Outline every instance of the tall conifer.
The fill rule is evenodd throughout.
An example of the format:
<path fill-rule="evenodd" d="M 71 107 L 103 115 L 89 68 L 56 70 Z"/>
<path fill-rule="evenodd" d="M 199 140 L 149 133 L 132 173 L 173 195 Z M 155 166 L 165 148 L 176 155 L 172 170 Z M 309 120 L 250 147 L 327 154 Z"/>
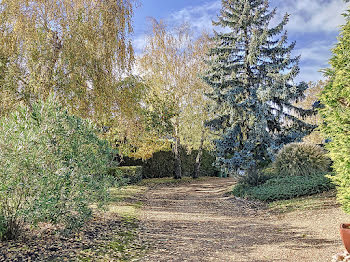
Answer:
<path fill-rule="evenodd" d="M 288 21 L 288 14 L 286 14 L 281 22 L 275 26 L 271 26 L 271 21 L 276 13 L 276 9 L 269 10 L 269 2 L 262 0 L 222 0 L 222 8 L 217 21 L 213 24 L 229 30 L 220 33 L 216 32 L 213 38 L 214 46 L 210 51 L 208 61 L 209 69 L 203 78 L 211 86 L 213 90 L 208 96 L 215 101 L 215 105 L 212 109 L 216 116 L 208 124 L 211 128 L 222 132 L 221 138 L 216 141 L 217 155 L 217 164 L 226 174 L 241 170 L 253 172 L 272 160 L 274 153 L 285 144 L 299 140 L 315 127 L 300 120 L 304 117 L 313 114 L 314 110 L 306 110 L 294 106 L 294 102 L 298 101 L 303 98 L 303 93 L 309 86 L 304 82 L 295 84 L 293 80 L 299 73 L 299 57 L 292 57 L 291 52 L 295 46 L 295 42 L 288 44 L 287 33 L 284 28 Z"/>

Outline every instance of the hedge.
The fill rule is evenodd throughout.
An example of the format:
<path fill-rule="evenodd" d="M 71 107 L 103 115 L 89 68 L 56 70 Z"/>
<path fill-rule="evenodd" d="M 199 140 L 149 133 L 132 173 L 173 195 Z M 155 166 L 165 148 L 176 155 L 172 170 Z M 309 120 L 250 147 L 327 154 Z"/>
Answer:
<path fill-rule="evenodd" d="M 128 184 L 134 184 L 140 182 L 142 179 L 142 173 L 143 167 L 141 166 L 120 166 L 122 167 L 118 167 L 111 169 L 110 168 L 110 173 L 116 177 L 118 179 Z"/>
<path fill-rule="evenodd" d="M 174 170 L 174 154 L 170 151 L 160 151 L 153 154 L 152 158 L 145 161 L 143 165 L 143 178 L 158 178 L 169 177 L 173 176 Z M 208 151 L 203 151 L 200 173 L 201 176 L 219 176 L 219 171 L 212 165 L 215 161 L 215 157 Z M 198 151 L 192 151 L 191 154 L 187 154 L 186 150 L 181 149 L 180 155 L 181 155 L 182 168 L 182 172 L 183 176 L 192 176 L 194 169 L 196 158 Z"/>
<path fill-rule="evenodd" d="M 273 178 L 269 180 L 265 183 L 261 185 L 253 187 L 248 185 L 239 184 L 235 186 L 232 193 L 236 196 L 263 201 L 269 202 L 279 200 L 291 199 L 293 198 L 320 193 L 331 189 L 335 187 L 331 183 L 330 179 L 323 175 L 314 175 L 310 176 L 289 176 Z"/>

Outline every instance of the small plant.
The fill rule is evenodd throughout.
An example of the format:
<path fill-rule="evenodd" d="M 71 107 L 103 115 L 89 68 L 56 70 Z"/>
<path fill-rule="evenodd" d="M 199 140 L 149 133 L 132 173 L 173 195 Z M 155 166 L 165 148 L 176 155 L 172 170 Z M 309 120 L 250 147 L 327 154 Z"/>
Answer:
<path fill-rule="evenodd" d="M 282 148 L 277 155 L 274 163 L 274 167 L 277 173 L 283 176 L 307 176 L 317 174 L 323 175 L 330 171 L 331 160 L 328 157 L 325 150 L 319 146 L 311 144 L 305 143 L 291 143 Z"/>

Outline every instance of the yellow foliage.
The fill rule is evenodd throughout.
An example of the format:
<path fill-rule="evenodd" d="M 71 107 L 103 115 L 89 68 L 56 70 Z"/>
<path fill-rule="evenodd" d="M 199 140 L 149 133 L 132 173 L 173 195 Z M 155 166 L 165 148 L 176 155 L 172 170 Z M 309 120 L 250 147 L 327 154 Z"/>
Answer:
<path fill-rule="evenodd" d="M 137 61 L 143 75 L 142 76 L 150 90 L 147 94 L 151 101 L 153 96 L 161 100 L 166 107 L 171 108 L 173 115 L 171 121 L 173 128 L 173 132 L 168 134 L 173 140 L 179 142 L 189 150 L 197 149 L 201 146 L 201 142 L 203 135 L 206 148 L 211 147 L 211 141 L 208 130 L 204 127 L 204 122 L 209 118 L 209 114 L 207 110 L 209 101 L 205 96 L 210 87 L 201 80 L 200 76 L 206 67 L 205 60 L 210 44 L 209 37 L 205 34 L 196 40 L 192 40 L 191 33 L 186 25 L 176 29 L 172 32 L 161 22 L 153 21 L 153 31 L 148 37 L 146 47 L 142 55 Z"/>
<path fill-rule="evenodd" d="M 7 98 L 0 103 L 0 114 L 11 108 L 15 104 L 21 102 L 31 105 L 33 101 L 39 98 L 45 99 L 49 93 L 55 93 L 62 103 L 81 116 L 103 121 L 116 110 L 117 99 L 119 95 L 117 84 L 123 73 L 130 70 L 133 60 L 133 51 L 127 35 L 132 32 L 133 0 L 115 1 L 87 0 L 59 0 L 55 1 L 39 0 L 1 0 L 0 5 L 0 58 L 4 57 L 7 61 L 3 69 L 5 73 L 0 83 L 0 96 Z"/>

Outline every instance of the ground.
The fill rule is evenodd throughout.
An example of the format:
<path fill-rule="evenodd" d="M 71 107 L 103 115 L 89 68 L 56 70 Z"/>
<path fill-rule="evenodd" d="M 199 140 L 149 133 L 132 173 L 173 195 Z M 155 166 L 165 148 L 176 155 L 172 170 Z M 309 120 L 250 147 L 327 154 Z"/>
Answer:
<path fill-rule="evenodd" d="M 0 261 L 144 261 L 165 262 L 188 261 L 203 262 L 207 261 L 238 262 L 271 262 L 275 261 L 322 262 L 331 261 L 332 256 L 343 251 L 338 229 L 340 223 L 350 221 L 349 215 L 344 214 L 336 203 L 332 192 L 326 194 L 289 201 L 280 201 L 269 205 L 238 199 L 228 193 L 235 183 L 234 179 L 205 178 L 198 180 L 185 179 L 181 181 L 168 179 L 145 181 L 142 184 L 112 191 L 113 198 L 107 210 L 96 212 L 93 219 L 78 233 L 67 236 L 60 235 L 49 225 L 42 225 L 34 230 L 30 230 L 19 240 L 0 243 Z"/>
<path fill-rule="evenodd" d="M 244 201 L 225 194 L 231 189 L 235 182 L 233 179 L 212 179 L 176 186 L 161 186 L 148 191 L 145 195 L 144 206 L 142 211 L 143 239 L 152 247 L 141 261 L 208 261 L 263 262 L 280 261 L 321 262 L 330 261 L 333 255 L 343 250 L 338 229 L 340 223 L 350 220 L 349 216 L 343 213 L 333 198 L 325 197 L 320 200 L 313 198 L 293 202 L 287 201 L 272 205 L 268 208 L 262 205 Z"/>

